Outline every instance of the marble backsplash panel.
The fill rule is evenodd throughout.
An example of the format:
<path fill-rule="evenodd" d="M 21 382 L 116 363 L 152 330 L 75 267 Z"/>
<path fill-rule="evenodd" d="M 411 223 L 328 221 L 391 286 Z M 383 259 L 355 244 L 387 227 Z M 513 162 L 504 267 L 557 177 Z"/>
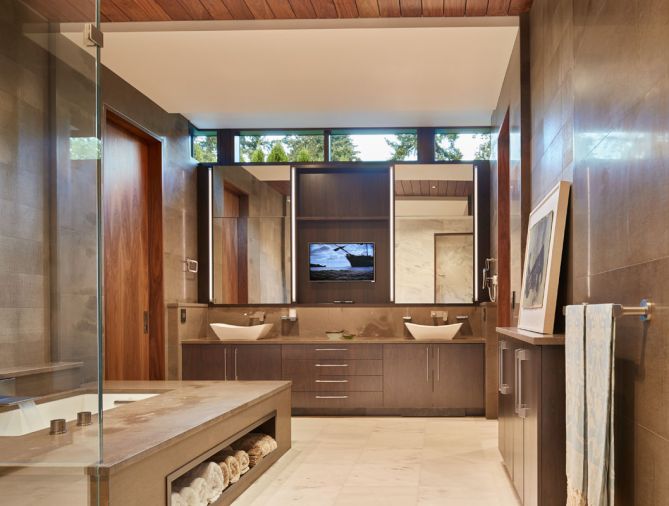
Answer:
<path fill-rule="evenodd" d="M 483 336 L 487 330 L 484 321 L 486 311 L 476 306 L 371 306 L 349 307 L 297 307 L 297 321 L 293 322 L 281 320 L 281 317 L 288 314 L 288 306 L 280 307 L 245 306 L 243 307 L 210 307 L 207 312 L 207 321 L 205 325 L 193 326 L 190 333 L 181 335 L 182 339 L 215 337 L 208 327 L 208 323 L 226 323 L 238 325 L 248 325 L 250 319 L 243 314 L 264 311 L 266 318 L 265 322 L 274 324 L 269 337 L 311 337 L 324 336 L 327 330 L 345 330 L 359 336 L 370 337 L 402 337 L 407 335 L 402 316 L 411 316 L 413 323 L 429 325 L 444 323 L 441 318 L 434 319 L 430 316 L 432 311 L 448 312 L 447 324 L 457 323 L 456 316 L 469 316 L 469 328 L 463 326 L 463 335 Z M 201 330 L 206 328 L 206 334 Z"/>

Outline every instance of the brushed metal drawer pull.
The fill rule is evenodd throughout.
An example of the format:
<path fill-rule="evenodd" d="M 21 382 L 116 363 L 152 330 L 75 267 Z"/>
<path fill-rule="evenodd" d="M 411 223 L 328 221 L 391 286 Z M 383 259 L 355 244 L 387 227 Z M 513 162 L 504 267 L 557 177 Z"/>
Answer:
<path fill-rule="evenodd" d="M 348 396 L 317 396 L 319 395 L 315 396 L 316 399 L 348 399 Z"/>
<path fill-rule="evenodd" d="M 316 367 L 348 367 L 348 364 L 315 364 Z"/>
<path fill-rule="evenodd" d="M 315 380 L 316 383 L 348 383 L 349 380 L 345 379 L 341 379 L 343 380 Z"/>
<path fill-rule="evenodd" d="M 318 348 L 314 350 L 317 351 L 348 351 L 348 348 Z"/>

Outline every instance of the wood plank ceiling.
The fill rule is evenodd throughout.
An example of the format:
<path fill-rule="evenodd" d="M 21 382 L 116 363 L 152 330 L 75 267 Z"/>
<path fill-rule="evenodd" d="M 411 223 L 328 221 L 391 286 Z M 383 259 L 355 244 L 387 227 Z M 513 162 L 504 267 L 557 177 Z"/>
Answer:
<path fill-rule="evenodd" d="M 233 20 L 288 19 L 326 19 L 349 18 L 407 17 L 511 16 L 518 15 L 529 10 L 532 0 L 101 0 L 101 19 L 108 22 L 147 21 Z M 52 4 L 61 4 L 61 9 L 81 3 L 92 3 L 92 0 L 54 0 Z M 47 6 L 50 2 L 42 0 L 29 0 Z M 61 10 L 61 15 L 67 13 Z"/>
<path fill-rule="evenodd" d="M 101 0 L 101 20 L 105 22 L 154 21 L 233 20 L 374 18 L 413 17 L 509 16 L 519 15 L 529 10 L 533 0 Z M 86 22 L 94 19 L 94 0 L 22 0 L 50 22 Z"/>
<path fill-rule="evenodd" d="M 473 194 L 473 181 L 427 180 L 395 180 L 395 195 L 399 197 L 467 197 Z"/>

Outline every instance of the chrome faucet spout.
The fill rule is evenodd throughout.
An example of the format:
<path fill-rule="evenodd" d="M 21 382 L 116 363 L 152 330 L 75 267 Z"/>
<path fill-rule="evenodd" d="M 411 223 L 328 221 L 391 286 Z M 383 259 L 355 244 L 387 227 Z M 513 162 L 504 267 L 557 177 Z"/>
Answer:
<path fill-rule="evenodd" d="M 243 315 L 249 318 L 249 326 L 255 325 L 254 324 L 254 320 L 256 320 L 261 324 L 265 322 L 265 318 L 266 316 L 265 312 L 261 311 L 255 311 L 257 312 L 249 313 L 244 313 Z"/>

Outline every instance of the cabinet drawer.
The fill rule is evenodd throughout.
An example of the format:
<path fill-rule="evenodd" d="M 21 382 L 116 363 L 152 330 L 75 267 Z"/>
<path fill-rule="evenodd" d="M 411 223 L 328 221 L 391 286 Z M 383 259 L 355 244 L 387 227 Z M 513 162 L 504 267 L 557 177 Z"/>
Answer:
<path fill-rule="evenodd" d="M 294 379 L 324 376 L 359 376 L 363 375 L 376 376 L 382 376 L 383 372 L 383 360 L 375 360 L 318 359 L 314 360 L 283 360 L 283 379 Z"/>
<path fill-rule="evenodd" d="M 330 344 L 326 342 L 321 345 L 283 345 L 283 360 L 290 359 L 337 359 L 341 358 L 354 359 L 382 359 L 382 345 L 366 344 Z"/>
<path fill-rule="evenodd" d="M 309 391 L 318 392 L 382 392 L 383 376 L 335 376 L 319 377 L 315 375 L 313 376 L 303 376 L 290 378 L 293 382 L 292 388 L 293 392 L 305 392 Z"/>
<path fill-rule="evenodd" d="M 292 406 L 295 408 L 369 408 L 382 407 L 383 403 L 383 392 L 331 392 L 327 393 L 319 392 L 292 392 Z"/>

